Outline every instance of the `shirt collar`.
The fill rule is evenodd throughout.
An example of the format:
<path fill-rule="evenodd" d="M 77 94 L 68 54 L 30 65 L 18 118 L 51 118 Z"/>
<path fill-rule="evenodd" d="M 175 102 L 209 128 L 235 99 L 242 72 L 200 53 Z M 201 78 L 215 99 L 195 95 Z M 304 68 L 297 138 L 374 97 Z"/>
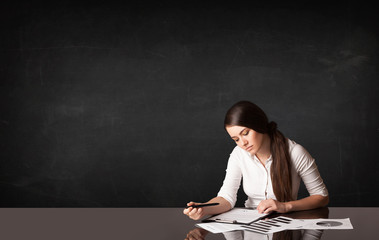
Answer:
<path fill-rule="evenodd" d="M 260 160 L 256 157 L 258 156 L 254 155 L 253 158 L 250 153 L 248 153 L 252 158 L 253 159 L 256 161 L 260 162 Z M 272 161 L 272 155 L 270 155 L 270 156 L 266 161 L 266 163 L 268 163 Z"/>
<path fill-rule="evenodd" d="M 259 163 L 260 161 L 256 156 L 256 155 L 253 156 L 250 154 L 251 153 L 246 151 L 247 153 L 250 157 L 251 158 L 254 160 L 258 161 Z M 272 160 L 272 153 L 270 156 L 266 161 L 267 162 L 271 162 Z"/>

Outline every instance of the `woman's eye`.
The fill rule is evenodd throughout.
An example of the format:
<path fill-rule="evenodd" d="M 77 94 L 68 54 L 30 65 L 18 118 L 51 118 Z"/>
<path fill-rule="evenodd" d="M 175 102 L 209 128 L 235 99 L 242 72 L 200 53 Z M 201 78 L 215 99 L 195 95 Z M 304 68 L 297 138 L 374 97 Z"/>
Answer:
<path fill-rule="evenodd" d="M 247 131 L 242 134 L 245 136 L 249 134 L 249 131 Z"/>

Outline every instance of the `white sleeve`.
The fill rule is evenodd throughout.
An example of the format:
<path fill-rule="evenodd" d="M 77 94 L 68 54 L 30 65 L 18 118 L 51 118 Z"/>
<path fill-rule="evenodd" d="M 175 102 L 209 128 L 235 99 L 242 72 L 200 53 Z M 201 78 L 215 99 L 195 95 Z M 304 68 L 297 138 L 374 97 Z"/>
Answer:
<path fill-rule="evenodd" d="M 240 186 L 242 175 L 242 173 L 239 165 L 238 164 L 238 160 L 232 153 L 229 158 L 227 167 L 226 171 L 226 175 L 221 188 L 217 195 L 218 196 L 222 197 L 228 201 L 231 204 L 232 208 L 235 206 L 237 199 L 237 193 Z"/>
<path fill-rule="evenodd" d="M 305 185 L 310 195 L 317 195 L 328 196 L 328 192 L 326 187 L 321 177 L 314 159 L 312 157 L 307 151 L 307 150 L 297 143 L 291 151 L 291 158 L 293 159 L 297 172 L 301 178 Z"/>

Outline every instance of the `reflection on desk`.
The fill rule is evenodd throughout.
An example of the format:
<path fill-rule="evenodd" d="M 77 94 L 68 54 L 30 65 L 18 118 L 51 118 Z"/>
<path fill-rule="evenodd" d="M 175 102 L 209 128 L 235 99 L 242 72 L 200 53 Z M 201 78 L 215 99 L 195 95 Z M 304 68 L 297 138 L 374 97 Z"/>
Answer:
<path fill-rule="evenodd" d="M 77 240 L 88 239 L 95 240 L 144 239 L 166 240 L 177 239 L 185 239 L 189 231 L 193 236 L 196 232 L 195 224 L 199 222 L 188 218 L 183 212 L 183 208 L 0 208 L 0 239 L 15 240 L 24 239 L 53 240 Z M 354 228 L 350 230 L 324 230 L 321 237 L 322 240 L 329 240 L 342 239 L 346 240 L 367 239 L 378 239 L 379 222 L 375 219 L 379 216 L 379 208 L 341 208 L 332 207 L 307 211 L 295 212 L 283 215 L 288 217 L 301 219 L 318 218 L 340 219 L 349 217 Z M 199 230 L 198 239 L 214 240 L 226 239 L 223 234 L 204 233 Z M 314 236 L 312 232 L 295 232 L 289 233 L 285 232 L 273 235 L 274 239 L 286 238 L 286 234 L 290 234 L 294 237 Z M 251 233 L 241 232 L 240 237 L 246 237 Z"/>
<path fill-rule="evenodd" d="M 288 231 L 277 232 L 272 234 L 264 235 L 249 231 L 235 231 L 223 233 L 224 238 L 227 240 L 286 240 L 320 240 L 324 230 L 286 230 Z M 205 240 L 209 232 L 203 229 L 199 228 L 195 228 L 188 233 L 185 240 Z"/>
<path fill-rule="evenodd" d="M 233 240 L 237 239 L 246 240 L 272 240 L 270 239 L 277 240 L 317 240 L 321 239 L 322 234 L 324 230 L 288 230 L 286 231 L 278 232 L 271 234 L 265 235 L 247 231 L 240 231 L 223 233 L 226 240 Z"/>
<path fill-rule="evenodd" d="M 289 230 L 265 235 L 246 230 L 242 231 L 238 231 L 226 232 L 222 234 L 226 240 L 258 240 L 260 239 L 265 240 L 269 239 L 278 240 L 316 240 L 321 239 L 322 233 L 323 235 L 323 230 Z M 319 208 L 319 209 L 303 211 L 296 212 L 285 214 L 274 214 L 270 215 L 267 219 L 274 218 L 278 216 L 284 216 L 289 217 L 295 219 L 307 219 L 328 218 L 329 214 L 329 208 Z M 209 233 L 209 232 L 203 229 L 199 228 L 193 228 L 187 235 L 185 239 L 188 240 L 204 240 Z"/>

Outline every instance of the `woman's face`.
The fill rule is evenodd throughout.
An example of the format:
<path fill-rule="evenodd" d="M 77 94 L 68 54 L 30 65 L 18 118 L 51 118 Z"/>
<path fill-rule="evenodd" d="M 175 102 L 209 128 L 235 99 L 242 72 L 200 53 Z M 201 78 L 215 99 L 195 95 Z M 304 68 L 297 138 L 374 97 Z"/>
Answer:
<path fill-rule="evenodd" d="M 263 141 L 264 134 L 259 133 L 249 128 L 241 126 L 227 126 L 226 129 L 230 136 L 236 143 L 239 147 L 245 150 L 251 154 L 252 156 L 258 153 L 262 145 Z"/>

